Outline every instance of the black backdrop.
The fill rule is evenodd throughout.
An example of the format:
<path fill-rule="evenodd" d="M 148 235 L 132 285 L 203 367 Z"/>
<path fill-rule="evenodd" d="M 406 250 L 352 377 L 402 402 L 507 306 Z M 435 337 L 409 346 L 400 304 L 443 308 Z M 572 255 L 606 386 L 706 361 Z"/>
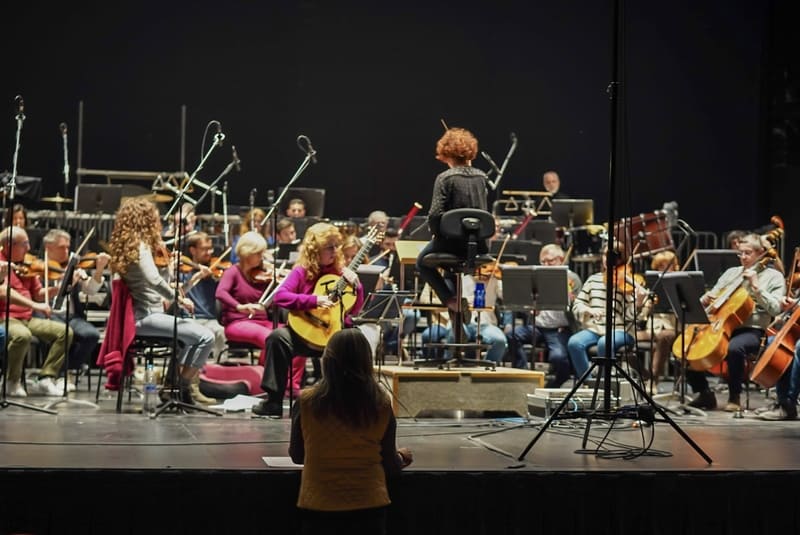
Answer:
<path fill-rule="evenodd" d="M 309 168 L 294 186 L 326 188 L 326 217 L 366 216 L 373 208 L 403 216 L 417 200 L 427 211 L 433 177 L 444 168 L 433 158 L 434 144 L 443 131 L 440 120 L 475 131 L 483 149 L 501 164 L 515 132 L 520 144 L 498 189 L 541 189 L 541 172 L 551 168 L 560 172 L 565 192 L 595 199 L 595 220 L 608 220 L 609 104 L 606 88 L 611 79 L 612 1 L 362 2 L 287 1 L 249 2 L 237 0 L 174 5 L 169 2 L 106 3 L 95 5 L 16 3 L 3 8 L 4 72 L 0 128 L 0 170 L 11 168 L 15 129 L 13 98 L 23 94 L 26 107 L 18 174 L 42 177 L 45 197 L 63 191 L 60 121 L 70 125 L 71 196 L 76 180 L 79 102 L 84 104 L 82 166 L 89 169 L 180 170 L 181 106 L 187 106 L 186 170 L 192 172 L 201 160 L 203 129 L 212 118 L 221 121 L 226 139 L 197 177 L 207 182 L 216 177 L 231 159 L 230 145 L 236 145 L 244 170 L 229 177 L 230 204 L 247 205 L 250 188 L 258 188 L 257 204 L 266 204 L 266 191 L 284 186 L 304 157 L 294 142 L 299 133 L 308 135 L 318 152 L 318 164 Z M 624 3 L 623 46 L 622 152 L 618 162 L 625 189 L 618 216 L 654 211 L 667 201 L 678 201 L 681 216 L 698 229 L 722 232 L 732 228 L 755 228 L 769 222 L 768 190 L 762 157 L 765 118 L 761 99 L 770 11 L 769 2 L 681 1 L 665 3 L 631 2 Z M 475 165 L 489 169 L 480 157 Z"/>

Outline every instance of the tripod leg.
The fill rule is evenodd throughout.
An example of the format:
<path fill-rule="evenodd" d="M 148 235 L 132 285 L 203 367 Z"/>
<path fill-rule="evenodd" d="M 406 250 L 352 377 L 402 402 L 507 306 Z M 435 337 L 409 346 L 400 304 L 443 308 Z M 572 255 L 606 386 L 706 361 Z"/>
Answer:
<path fill-rule="evenodd" d="M 646 391 L 641 385 L 633 381 L 622 368 L 615 364 L 617 371 L 624 379 L 628 381 L 635 390 L 652 406 L 666 422 L 670 424 L 673 429 L 709 464 L 713 462 L 711 458 L 675 423 L 659 405 L 655 403 Z"/>
<path fill-rule="evenodd" d="M 554 419 L 555 420 L 579 388 L 591 374 L 597 364 L 593 362 L 583 375 L 575 384 L 572 389 L 541 427 L 538 432 L 521 453 L 517 460 L 522 461 L 530 450 L 542 435 L 549 427 Z"/>

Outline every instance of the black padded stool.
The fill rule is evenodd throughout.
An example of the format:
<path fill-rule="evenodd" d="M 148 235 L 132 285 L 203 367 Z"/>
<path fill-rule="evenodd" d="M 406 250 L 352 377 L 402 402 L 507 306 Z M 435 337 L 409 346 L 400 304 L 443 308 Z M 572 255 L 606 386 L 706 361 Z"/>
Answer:
<path fill-rule="evenodd" d="M 464 208 L 447 211 L 443 214 L 440 221 L 439 234 L 436 239 L 441 241 L 447 252 L 431 252 L 421 259 L 421 263 L 427 267 L 440 268 L 454 275 L 456 282 L 455 294 L 459 297 L 457 310 L 452 327 L 455 331 L 454 343 L 436 344 L 436 347 L 452 349 L 452 355 L 446 358 L 442 352 L 438 357 L 426 359 L 418 359 L 413 362 L 415 367 L 432 365 L 440 367 L 447 367 L 451 364 L 480 366 L 495 369 L 496 362 L 479 359 L 465 359 L 465 350 L 484 350 L 489 346 L 480 342 L 480 333 L 477 343 L 465 343 L 463 325 L 465 300 L 462 295 L 462 274 L 474 272 L 477 267 L 495 261 L 492 257 L 483 253 L 487 251 L 486 240 L 495 233 L 495 220 L 491 213 L 484 210 Z"/>

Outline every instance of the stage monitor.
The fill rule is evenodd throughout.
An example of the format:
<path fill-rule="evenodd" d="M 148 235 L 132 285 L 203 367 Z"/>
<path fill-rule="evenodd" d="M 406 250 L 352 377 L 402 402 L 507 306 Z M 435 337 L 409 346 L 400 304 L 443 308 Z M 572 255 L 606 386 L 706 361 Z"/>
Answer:
<path fill-rule="evenodd" d="M 515 240 L 509 239 L 506 243 L 500 262 L 501 264 L 512 259 L 522 265 L 539 265 L 539 254 L 543 246 L 541 242 L 533 240 Z M 492 240 L 490 244 L 489 254 L 496 257 L 498 255 L 503 244 L 503 240 Z"/>
<path fill-rule="evenodd" d="M 696 249 L 694 252 L 694 263 L 695 271 L 703 271 L 706 288 L 712 288 L 724 271 L 732 267 L 736 267 L 741 266 L 738 251 L 730 249 Z"/>
<path fill-rule="evenodd" d="M 586 226 L 593 224 L 593 200 L 589 199 L 552 199 L 551 218 L 559 227 L 570 228 Z"/>
<path fill-rule="evenodd" d="M 291 200 L 297 198 L 302 199 L 306 207 L 306 217 L 319 218 L 323 218 L 324 214 L 325 194 L 326 190 L 317 188 L 289 188 L 281 200 L 280 211 L 279 218 L 284 216 Z"/>
<path fill-rule="evenodd" d="M 114 214 L 119 208 L 123 195 L 123 185 L 89 184 L 80 184 L 75 187 L 74 209 L 76 212 L 91 213 L 103 213 Z"/>

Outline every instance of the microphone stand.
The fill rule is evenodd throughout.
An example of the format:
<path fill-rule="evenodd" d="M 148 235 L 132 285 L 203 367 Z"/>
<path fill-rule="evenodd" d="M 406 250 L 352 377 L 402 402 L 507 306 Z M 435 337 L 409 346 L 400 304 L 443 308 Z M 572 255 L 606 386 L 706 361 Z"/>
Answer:
<path fill-rule="evenodd" d="M 261 227 L 272 215 L 278 206 L 280 206 L 281 201 L 287 193 L 292 184 L 296 181 L 309 165 L 312 160 L 315 159 L 316 152 L 311 148 L 310 143 L 307 142 L 308 138 L 302 135 L 297 137 L 298 146 L 300 146 L 300 141 L 305 139 L 307 143 L 307 148 L 300 147 L 306 154 L 306 156 L 299 166 L 295 173 L 281 192 L 264 219 L 260 223 Z"/>
<path fill-rule="evenodd" d="M 69 181 L 69 170 L 70 168 L 68 160 L 68 144 L 67 127 L 66 123 L 61 123 L 60 127 L 61 129 L 63 141 L 64 165 L 63 169 L 64 179 L 64 192 L 63 196 L 67 197 L 68 193 Z"/>
<path fill-rule="evenodd" d="M 156 409 L 150 418 L 155 418 L 168 410 L 175 410 L 181 412 L 188 410 L 201 411 L 218 416 L 222 414 L 213 410 L 184 402 L 176 399 L 180 392 L 179 385 L 178 336 L 178 331 L 180 292 L 180 260 L 175 265 L 174 282 L 175 280 L 173 323 L 173 339 L 171 361 L 171 382 L 170 399 Z M 214 138 L 214 142 L 202 159 L 198 166 L 178 193 L 172 206 L 164 216 L 165 221 L 168 222 L 175 207 L 181 205 L 185 193 L 189 188 L 206 161 L 217 146 L 221 146 L 225 136 L 219 130 Z M 175 250 L 180 252 L 182 248 L 182 240 L 185 222 L 182 209 L 179 209 L 179 219 L 175 233 Z M 203 196 L 211 189 L 207 188 Z M 234 166 L 230 163 L 229 167 Z"/>
<path fill-rule="evenodd" d="M 518 140 L 516 134 L 512 132 L 510 135 L 511 145 L 503 163 L 499 170 L 487 153 L 481 153 L 489 162 L 497 172 L 497 176 L 493 183 L 491 180 L 488 184 L 493 191 L 496 190 L 497 186 L 502 178 L 511 157 L 515 151 L 518 143 Z"/>
<path fill-rule="evenodd" d="M 12 406 L 33 410 L 50 414 L 57 415 L 57 412 L 49 409 L 9 400 L 7 396 L 8 367 L 9 363 L 8 352 L 10 338 L 9 334 L 10 316 L 12 264 L 13 227 L 9 226 L 8 238 L 4 246 L 7 257 L 5 311 L 5 356 L 2 368 L 3 375 L 2 380 L 2 388 L 0 394 L 0 409 L 5 409 Z M 17 126 L 15 148 L 13 156 L 13 163 L 12 174 L 5 188 L 8 194 L 7 198 L 11 201 L 9 206 L 13 207 L 15 195 L 18 158 L 22 127 L 25 119 L 24 110 L 24 104 L 21 96 L 17 96 L 15 100 L 18 105 L 18 112 L 16 116 Z M 21 385 L 24 378 L 20 377 Z"/>
<path fill-rule="evenodd" d="M 228 215 L 228 184 L 227 180 L 223 182 L 223 230 L 225 245 L 227 249 L 230 245 L 230 237 Z"/>

